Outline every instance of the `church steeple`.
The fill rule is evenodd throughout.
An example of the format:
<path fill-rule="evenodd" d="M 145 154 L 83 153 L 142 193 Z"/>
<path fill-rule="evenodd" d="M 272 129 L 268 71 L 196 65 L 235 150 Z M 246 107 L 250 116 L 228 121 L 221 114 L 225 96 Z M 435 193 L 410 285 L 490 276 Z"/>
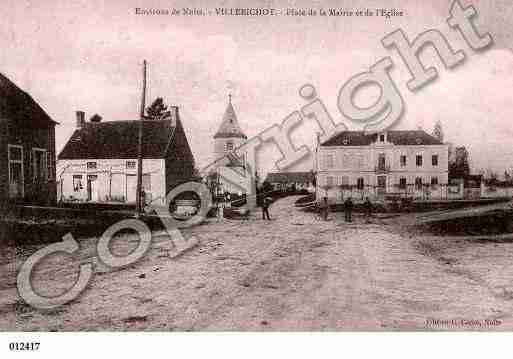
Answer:
<path fill-rule="evenodd" d="M 232 104 L 232 96 L 233 95 L 229 94 L 229 101 L 223 117 L 222 122 L 218 130 L 214 136 L 214 139 L 223 138 L 240 138 L 247 139 L 247 137 L 242 131 L 238 123 L 236 114 Z"/>

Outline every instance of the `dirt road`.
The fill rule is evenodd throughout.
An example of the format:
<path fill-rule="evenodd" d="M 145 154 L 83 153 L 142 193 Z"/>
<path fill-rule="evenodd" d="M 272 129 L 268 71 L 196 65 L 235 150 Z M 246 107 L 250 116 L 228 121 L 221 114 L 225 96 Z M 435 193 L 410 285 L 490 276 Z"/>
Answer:
<path fill-rule="evenodd" d="M 259 212 L 247 221 L 212 221 L 185 231 L 200 238 L 200 245 L 176 259 L 169 259 L 167 241 L 156 243 L 146 258 L 132 268 L 96 275 L 83 295 L 73 302 L 51 312 L 41 313 L 25 305 L 16 295 L 13 261 L 3 260 L 0 288 L 0 329 L 6 330 L 230 330 L 513 330 L 513 294 L 512 275 L 513 243 L 445 241 L 438 238 L 419 238 L 400 231 L 396 225 L 383 221 L 367 224 L 358 216 L 352 224 L 344 223 L 340 214 L 325 222 L 294 208 L 293 203 L 297 196 L 277 201 L 270 210 L 273 221 L 267 222 L 260 220 Z M 42 265 L 33 278 L 41 294 L 54 295 L 74 282 L 79 263 L 58 255 Z M 118 254 L 127 253 L 136 244 L 126 238 L 115 245 Z M 89 240 L 80 242 L 85 252 L 93 250 Z M 24 256 L 37 249 L 32 247 Z M 18 264 L 23 256 L 17 255 Z"/>

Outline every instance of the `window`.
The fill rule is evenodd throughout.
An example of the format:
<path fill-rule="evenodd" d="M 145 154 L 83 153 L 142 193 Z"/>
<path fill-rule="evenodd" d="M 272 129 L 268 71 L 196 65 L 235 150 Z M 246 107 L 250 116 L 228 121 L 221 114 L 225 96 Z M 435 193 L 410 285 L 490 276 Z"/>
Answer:
<path fill-rule="evenodd" d="M 432 155 L 432 166 L 438 166 L 438 155 Z"/>
<path fill-rule="evenodd" d="M 433 186 L 437 186 L 438 184 L 438 177 L 432 177 L 431 180 L 431 185 Z"/>
<path fill-rule="evenodd" d="M 23 158 L 23 150 L 22 146 L 8 145 L 9 181 L 9 197 L 11 198 L 24 197 L 24 181 Z"/>
<path fill-rule="evenodd" d="M 406 189 L 407 185 L 407 179 L 403 177 L 401 177 L 399 181 L 399 188 L 402 189 Z"/>
<path fill-rule="evenodd" d="M 232 141 L 228 141 L 226 144 L 226 150 L 228 151 L 232 151 L 234 147 L 234 145 Z"/>
<path fill-rule="evenodd" d="M 126 164 L 126 169 L 135 169 L 136 167 L 136 161 L 127 161 Z"/>
<path fill-rule="evenodd" d="M 74 192 L 77 192 L 83 189 L 82 179 L 82 175 L 73 175 L 73 188 Z"/>
<path fill-rule="evenodd" d="M 326 184 L 328 187 L 332 187 L 334 184 L 334 178 L 331 176 L 327 176 L 326 179 Z"/>
<path fill-rule="evenodd" d="M 87 162 L 86 167 L 88 169 L 97 169 L 97 162 Z"/>
<path fill-rule="evenodd" d="M 416 189 L 422 189 L 423 182 L 421 177 L 417 177 L 415 180 L 415 185 Z"/>
<path fill-rule="evenodd" d="M 329 154 L 325 155 L 325 160 L 326 168 L 330 169 L 334 168 L 334 158 L 333 154 Z"/>
<path fill-rule="evenodd" d="M 386 165 L 386 155 L 384 153 L 380 153 L 378 156 L 378 167 L 380 170 L 384 170 Z"/>
<path fill-rule="evenodd" d="M 401 155 L 400 158 L 400 163 L 401 167 L 405 167 L 407 164 L 407 159 L 406 155 Z"/>
<path fill-rule="evenodd" d="M 423 165 L 423 159 L 422 155 L 417 155 L 416 158 L 416 165 L 419 167 Z"/>
<path fill-rule="evenodd" d="M 47 169 L 48 171 L 47 164 L 47 157 L 46 150 L 42 149 L 34 148 L 32 150 L 32 163 L 33 179 L 33 183 L 40 183 L 48 179 Z"/>
<path fill-rule="evenodd" d="M 349 177 L 347 176 L 343 176 L 342 175 L 340 184 L 343 186 L 349 186 Z"/>
<path fill-rule="evenodd" d="M 358 178 L 357 181 L 357 187 L 359 190 L 363 190 L 364 188 L 364 178 Z"/>
<path fill-rule="evenodd" d="M 23 150 L 22 146 L 9 145 L 9 160 L 12 161 L 23 161 Z"/>
<path fill-rule="evenodd" d="M 382 134 L 380 136 L 380 142 L 385 142 L 385 136 L 386 135 Z"/>

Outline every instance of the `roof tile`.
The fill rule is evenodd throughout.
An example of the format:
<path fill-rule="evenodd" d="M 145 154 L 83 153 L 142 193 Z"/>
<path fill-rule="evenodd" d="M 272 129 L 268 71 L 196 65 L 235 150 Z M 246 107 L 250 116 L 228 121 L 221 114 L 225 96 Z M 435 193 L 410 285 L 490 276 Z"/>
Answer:
<path fill-rule="evenodd" d="M 236 114 L 231 102 L 230 101 L 225 111 L 222 122 L 217 132 L 214 136 L 214 138 L 227 138 L 238 137 L 242 138 L 247 139 L 246 135 L 242 131 L 238 123 Z"/>
<path fill-rule="evenodd" d="M 0 74 L 0 118 L 7 118 L 14 121 L 20 125 L 24 125 L 36 128 L 46 128 L 51 125 L 57 124 L 57 122 L 51 119 L 47 113 L 33 100 L 31 96 L 22 90 L 1 73 Z"/>
<path fill-rule="evenodd" d="M 395 130 L 391 131 L 387 131 L 387 141 L 397 145 L 440 145 L 444 144 L 436 138 L 421 130 Z M 325 146 L 367 146 L 376 141 L 377 139 L 377 134 L 366 134 L 362 131 L 343 131 L 320 145 Z"/>
<path fill-rule="evenodd" d="M 80 129 L 75 130 L 72 136 L 59 155 L 57 159 L 101 159 L 124 158 L 136 158 L 138 155 L 138 129 L 139 121 L 111 121 L 107 122 L 93 123 L 88 122 Z M 169 140 L 173 133 L 174 128 L 171 121 L 165 120 L 146 120 L 142 121 L 143 127 L 143 141 L 142 152 L 144 158 L 164 158 Z"/>

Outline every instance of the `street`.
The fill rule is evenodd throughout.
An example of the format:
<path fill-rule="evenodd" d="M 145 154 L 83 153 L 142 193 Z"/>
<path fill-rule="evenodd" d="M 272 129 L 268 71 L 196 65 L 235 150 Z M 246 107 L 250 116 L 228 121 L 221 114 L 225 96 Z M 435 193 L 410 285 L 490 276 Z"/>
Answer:
<path fill-rule="evenodd" d="M 343 330 L 513 330 L 512 243 L 454 240 L 448 241 L 435 237 L 420 237 L 405 230 L 401 224 L 403 219 L 374 219 L 372 224 L 366 224 L 362 216 L 356 215 L 352 224 L 343 223 L 343 213 L 331 214 L 328 222 L 320 221 L 315 214 L 302 212 L 293 206 L 298 197 L 287 197 L 270 206 L 271 221 L 262 221 L 259 210 L 245 221 L 211 219 L 202 225 L 182 231 L 188 235 L 193 234 L 201 240 L 199 245 L 175 259 L 168 258 L 169 242 L 164 239 L 156 240 L 147 256 L 133 267 L 106 273 L 97 273 L 84 293 L 74 301 L 60 308 L 47 312 L 39 312 L 26 305 L 16 295 L 15 266 L 40 247 L 32 247 L 17 253 L 16 259 L 4 253 L 0 268 L 0 327 L 4 330 L 47 330 L 51 331 L 100 330 L 141 330 L 178 331 L 233 330 L 256 331 Z M 91 259 L 86 256 L 71 262 L 69 257 L 57 255 L 45 261 L 34 275 L 35 288 L 43 295 L 55 295 L 75 283 L 79 262 Z M 129 253 L 138 242 L 132 237 L 124 235 L 115 245 L 114 252 L 120 255 Z M 93 251 L 93 240 L 80 240 L 82 253 Z"/>

